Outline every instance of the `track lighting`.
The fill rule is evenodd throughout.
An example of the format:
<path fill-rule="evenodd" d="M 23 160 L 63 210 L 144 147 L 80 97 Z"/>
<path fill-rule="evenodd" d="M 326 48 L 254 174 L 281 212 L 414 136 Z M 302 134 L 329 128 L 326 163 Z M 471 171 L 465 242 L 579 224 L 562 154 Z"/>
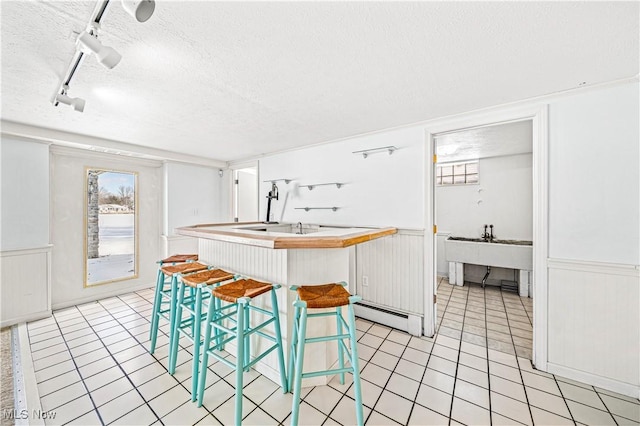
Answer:
<path fill-rule="evenodd" d="M 65 84 L 62 89 L 62 93 L 56 94 L 52 102 L 56 105 L 60 103 L 71 106 L 74 110 L 79 112 L 83 112 L 85 105 L 85 100 L 81 98 L 72 98 L 67 95 L 68 88 Z"/>
<path fill-rule="evenodd" d="M 155 0 L 122 0 L 122 5 L 126 12 L 130 14 L 133 17 L 139 22 L 144 22 L 148 20 L 154 12 L 155 6 Z"/>
<path fill-rule="evenodd" d="M 120 61 L 123 57 L 114 49 L 104 45 L 96 38 L 97 28 L 93 25 L 90 33 L 85 31 L 80 34 L 77 39 L 76 46 L 84 53 L 90 54 L 91 53 L 95 54 L 98 62 L 107 68 L 110 69 L 114 68 Z"/>
<path fill-rule="evenodd" d="M 76 40 L 76 51 L 62 79 L 59 84 L 57 92 L 51 100 L 55 107 L 61 103 L 72 106 L 74 110 L 83 112 L 86 100 L 79 98 L 71 98 L 66 94 L 73 77 L 78 70 L 85 54 L 95 54 L 99 63 L 109 69 L 114 68 L 123 57 L 112 47 L 104 46 L 97 38 L 97 33 L 100 27 L 100 22 L 111 0 L 99 0 L 96 4 L 88 25 L 87 30 L 80 33 Z M 122 5 L 126 12 L 140 22 L 145 22 L 151 17 L 155 8 L 155 0 L 121 0 Z"/>

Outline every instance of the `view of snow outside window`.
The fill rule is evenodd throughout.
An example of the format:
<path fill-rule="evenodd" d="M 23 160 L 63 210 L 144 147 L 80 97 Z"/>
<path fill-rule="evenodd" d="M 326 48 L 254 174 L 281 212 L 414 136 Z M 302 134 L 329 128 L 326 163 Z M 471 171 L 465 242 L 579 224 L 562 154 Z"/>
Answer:
<path fill-rule="evenodd" d="M 136 175 L 132 173 L 97 170 L 88 170 L 87 249 L 87 285 L 135 277 L 136 273 L 135 266 L 135 189 Z"/>

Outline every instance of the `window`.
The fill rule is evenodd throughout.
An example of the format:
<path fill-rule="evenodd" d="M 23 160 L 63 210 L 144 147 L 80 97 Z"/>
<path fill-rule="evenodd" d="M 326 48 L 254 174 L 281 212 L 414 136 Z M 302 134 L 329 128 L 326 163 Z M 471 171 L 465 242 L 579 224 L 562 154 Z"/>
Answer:
<path fill-rule="evenodd" d="M 137 278 L 137 215 L 136 211 L 137 173 L 87 168 L 86 173 L 85 232 L 85 286 Z"/>
<path fill-rule="evenodd" d="M 436 170 L 436 184 L 441 186 L 444 185 L 453 185 L 476 184 L 479 182 L 478 161 L 469 161 L 471 162 L 457 163 L 453 163 L 437 165 Z"/>

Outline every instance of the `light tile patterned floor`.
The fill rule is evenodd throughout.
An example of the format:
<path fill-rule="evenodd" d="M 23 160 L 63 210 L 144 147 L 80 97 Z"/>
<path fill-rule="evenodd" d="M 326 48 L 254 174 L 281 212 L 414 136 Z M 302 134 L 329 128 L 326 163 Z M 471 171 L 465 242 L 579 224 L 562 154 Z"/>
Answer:
<path fill-rule="evenodd" d="M 463 316 L 462 324 L 459 337 L 452 337 L 443 323 L 434 339 L 416 337 L 362 320 L 357 320 L 365 418 L 369 425 L 476 424 L 638 424 L 640 420 L 640 401 L 534 370 L 528 359 L 493 349 L 488 327 L 484 346 L 472 334 L 475 329 L 468 328 L 467 313 L 479 312 L 470 309 L 480 292 L 472 286 L 459 288 L 440 283 L 441 306 L 447 290 L 451 293 L 442 318 L 447 319 L 450 313 Z M 233 424 L 233 376 L 230 369 L 220 363 L 210 364 L 209 381 L 203 408 L 190 402 L 189 385 L 190 363 L 184 355 L 174 377 L 167 373 L 167 337 L 159 336 L 159 346 L 154 356 L 148 353 L 149 319 L 153 290 L 146 290 L 54 312 L 54 317 L 27 324 L 43 410 L 55 410 L 57 416 L 46 424 Z M 334 379 L 329 385 L 304 390 L 300 421 L 312 425 L 354 424 L 351 380 L 342 386 Z M 276 384 L 256 373 L 247 373 L 243 424 L 253 425 L 288 424 L 292 395 L 282 393 Z M 510 295 L 503 295 L 507 323 L 510 328 Z M 490 295 L 494 290 L 488 289 L 486 318 L 488 325 Z M 512 336 L 513 351 L 519 346 Z"/>

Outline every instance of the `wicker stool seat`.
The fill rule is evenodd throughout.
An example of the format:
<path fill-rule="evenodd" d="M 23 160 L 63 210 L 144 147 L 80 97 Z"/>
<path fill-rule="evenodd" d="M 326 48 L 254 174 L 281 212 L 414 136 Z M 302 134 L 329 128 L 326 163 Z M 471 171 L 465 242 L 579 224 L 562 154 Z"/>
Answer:
<path fill-rule="evenodd" d="M 164 264 L 171 263 L 184 263 L 190 261 L 197 261 L 198 259 L 198 254 L 176 254 L 162 260 L 158 263 Z"/>
<path fill-rule="evenodd" d="M 198 284 L 204 284 L 209 285 L 218 283 L 232 279 L 234 276 L 234 274 L 220 269 L 211 269 L 199 272 L 188 275 L 182 277 L 182 281 L 187 285 L 193 287 L 197 287 Z"/>
<path fill-rule="evenodd" d="M 299 299 L 306 302 L 308 308 L 329 308 L 348 305 L 349 301 L 350 293 L 345 289 L 343 285 L 335 283 L 321 285 L 296 287 L 296 289 Z"/>
<path fill-rule="evenodd" d="M 169 324 L 168 337 L 171 343 L 171 336 L 175 319 L 176 304 L 177 300 L 178 275 L 191 273 L 208 269 L 208 265 L 193 260 L 198 260 L 198 255 L 190 254 L 177 254 L 159 261 L 160 266 L 158 272 L 150 330 L 150 354 L 154 354 L 157 342 L 160 318 L 167 320 Z"/>
<path fill-rule="evenodd" d="M 205 270 L 208 269 L 208 266 L 202 263 L 198 262 L 189 262 L 187 263 L 182 263 L 169 265 L 165 266 L 161 266 L 161 271 L 167 276 L 171 277 L 177 274 L 187 274 Z"/>
<path fill-rule="evenodd" d="M 353 377 L 353 384 L 356 413 L 356 423 L 361 426 L 363 422 L 362 396 L 359 372 L 355 318 L 353 304 L 361 300 L 361 296 L 353 296 L 346 290 L 347 282 L 305 286 L 292 286 L 291 290 L 297 291 L 297 299 L 294 303 L 294 322 L 291 337 L 291 347 L 288 372 L 288 388 L 293 390 L 293 399 L 290 425 L 298 426 L 302 379 L 324 375 L 339 375 L 341 384 L 345 384 L 345 373 L 351 373 Z M 306 344 L 320 343 L 329 341 L 336 341 L 338 345 L 338 368 L 327 370 L 304 372 L 303 367 L 305 348 Z M 326 336 L 306 337 L 307 318 L 320 318 L 332 316 L 336 318 L 336 334 Z M 309 313 L 307 309 L 321 309 L 323 308 L 335 308 L 334 311 Z M 345 304 L 348 308 L 347 320 L 342 316 L 342 308 Z M 351 366 L 345 366 L 345 357 L 349 360 Z M 349 342 L 350 348 L 346 345 L 345 340 Z"/>
<path fill-rule="evenodd" d="M 212 290 L 212 295 L 217 298 L 230 303 L 237 303 L 237 299 L 245 297 L 252 298 L 272 290 L 272 284 L 260 282 L 252 279 L 243 279 L 218 287 Z"/>

